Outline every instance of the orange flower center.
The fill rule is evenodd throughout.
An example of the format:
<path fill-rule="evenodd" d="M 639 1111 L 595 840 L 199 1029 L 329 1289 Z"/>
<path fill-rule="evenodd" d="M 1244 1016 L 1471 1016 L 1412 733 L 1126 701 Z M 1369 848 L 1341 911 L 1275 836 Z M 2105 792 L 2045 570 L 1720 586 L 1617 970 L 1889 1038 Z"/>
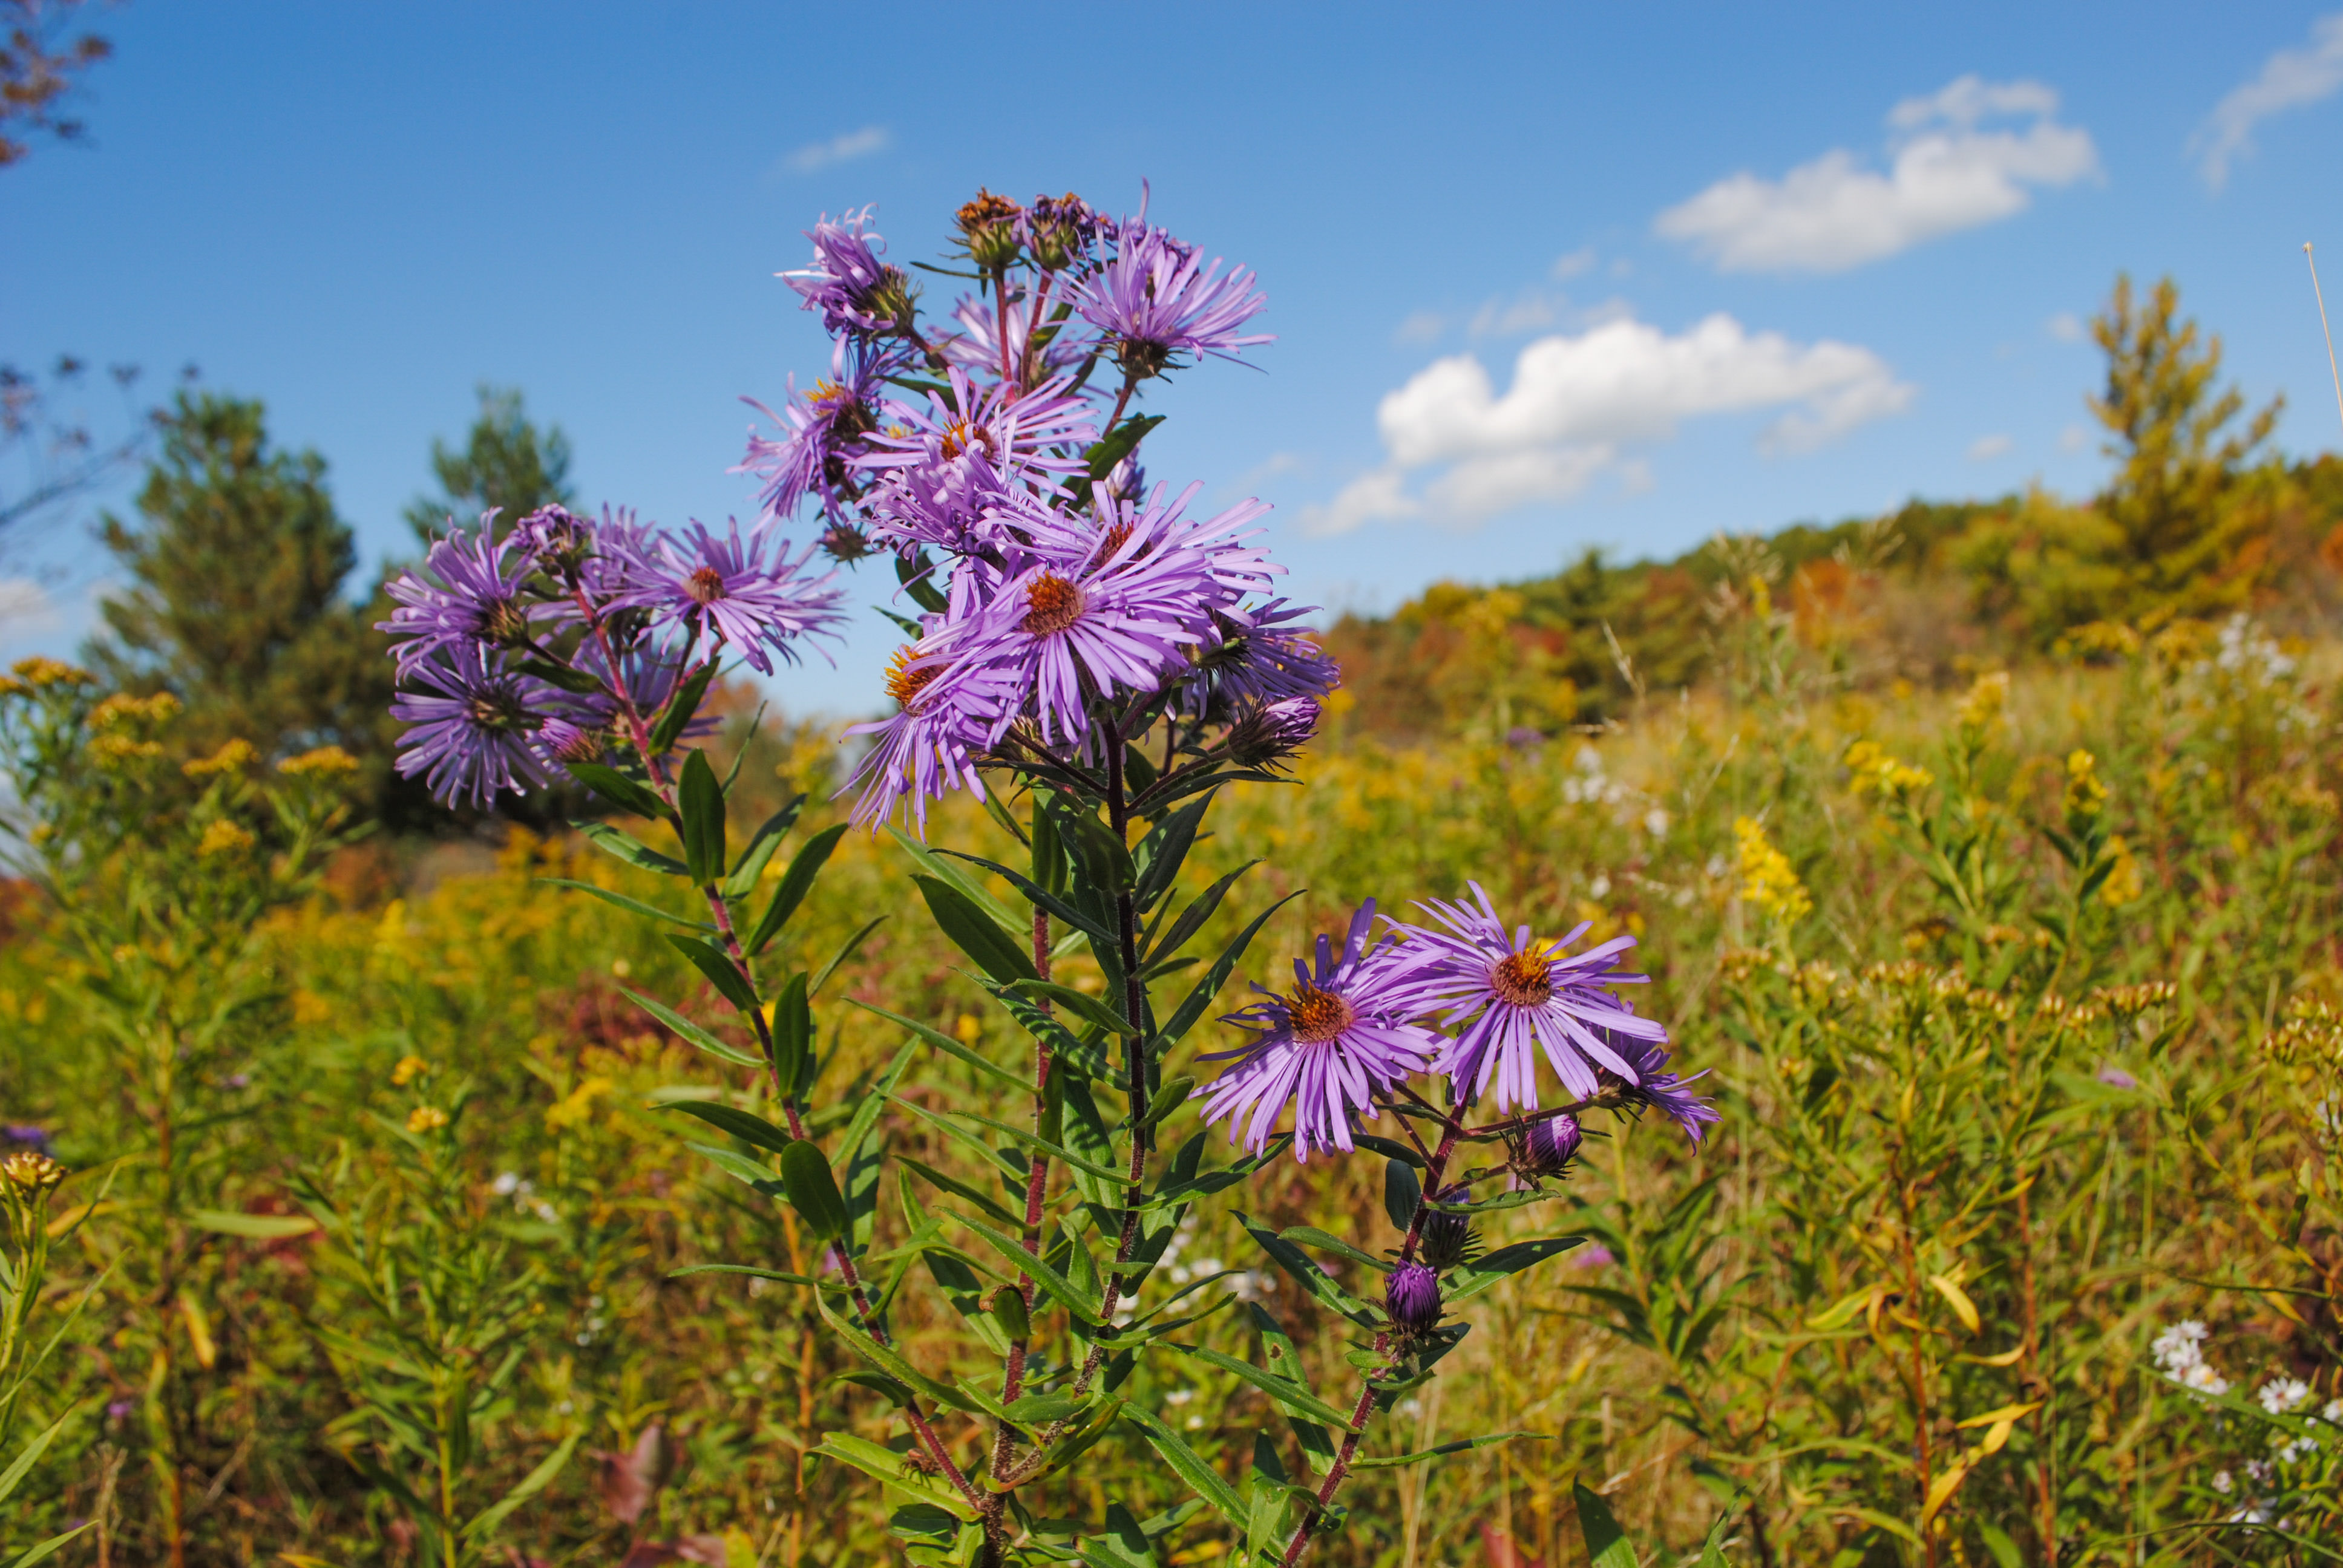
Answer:
<path fill-rule="evenodd" d="M 1341 995 L 1312 986 L 1303 985 L 1288 999 L 1288 1010 L 1296 1040 L 1306 1043 L 1322 1043 L 1335 1039 L 1355 1021 L 1355 1010 Z"/>
<path fill-rule="evenodd" d="M 994 448 L 993 439 L 986 429 L 965 419 L 957 419 L 945 426 L 940 437 L 940 454 L 947 460 L 957 457 L 965 450 L 980 449 L 990 455 Z"/>
<path fill-rule="evenodd" d="M 1552 997 L 1551 961 L 1533 951 L 1527 950 L 1509 954 L 1492 968 L 1491 985 L 1500 1000 L 1516 1007 L 1542 1005 Z"/>
<path fill-rule="evenodd" d="M 1090 566 L 1094 569 L 1107 561 L 1127 542 L 1132 530 L 1130 523 L 1116 523 L 1102 533 L 1100 545 L 1091 560 Z"/>
<path fill-rule="evenodd" d="M 1043 573 L 1028 588 L 1028 612 L 1021 624 L 1023 631 L 1038 638 L 1065 632 L 1080 619 L 1084 608 L 1081 590 L 1075 583 L 1054 573 Z"/>
<path fill-rule="evenodd" d="M 726 597 L 726 588 L 722 576 L 714 567 L 703 566 L 693 572 L 687 580 L 687 591 L 695 601 L 702 605 L 708 605 Z"/>
<path fill-rule="evenodd" d="M 920 694 L 943 672 L 943 665 L 939 661 L 915 665 L 911 662 L 911 649 L 900 647 L 892 656 L 885 682 L 888 692 L 904 710 L 910 709 Z"/>

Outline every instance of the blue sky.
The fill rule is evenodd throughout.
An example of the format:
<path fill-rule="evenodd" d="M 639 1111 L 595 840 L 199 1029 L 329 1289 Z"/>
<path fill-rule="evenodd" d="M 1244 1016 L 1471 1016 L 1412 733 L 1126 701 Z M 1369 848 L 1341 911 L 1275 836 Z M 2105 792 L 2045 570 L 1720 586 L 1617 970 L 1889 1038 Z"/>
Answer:
<path fill-rule="evenodd" d="M 1590 543 L 1625 556 L 1674 552 L 1709 535 L 2043 484 L 2079 494 L 2104 471 L 2082 405 L 2099 359 L 2077 331 L 2120 271 L 2176 277 L 2250 397 L 2288 397 L 2279 443 L 2298 454 L 2334 447 L 2339 430 L 2300 245 L 2325 240 L 2342 291 L 2343 20 L 2306 5 L 1828 6 L 1095 6 L 821 8 L 704 5 L 133 3 L 97 15 L 117 47 L 80 106 L 93 138 L 0 172 L 0 359 L 199 364 L 206 386 L 266 398 L 277 440 L 319 449 L 368 560 L 408 547 L 398 510 L 426 486 L 428 440 L 461 434 L 478 380 L 515 386 L 573 438 L 580 491 L 672 521 L 752 510 L 737 461 L 755 397 L 827 367 L 826 342 L 774 272 L 802 264 L 816 216 L 873 201 L 896 260 L 933 256 L 953 207 L 980 184 L 1021 197 L 1070 189 L 1120 209 L 1151 179 L 1157 219 L 1258 274 L 1271 301 L 1258 370 L 1213 364 L 1155 387 L 1150 472 L 1223 503 L 1260 494 L 1298 598 L 1384 610 L 1441 577 L 1489 581 L 1548 572 Z M 87 588 L 0 584 L 0 656 L 72 648 L 88 628 Z M 866 710 L 890 635 L 873 614 L 840 658 L 781 682 L 775 695 L 797 710 Z M 70 531 L 38 547 L 87 585 L 98 547 Z"/>

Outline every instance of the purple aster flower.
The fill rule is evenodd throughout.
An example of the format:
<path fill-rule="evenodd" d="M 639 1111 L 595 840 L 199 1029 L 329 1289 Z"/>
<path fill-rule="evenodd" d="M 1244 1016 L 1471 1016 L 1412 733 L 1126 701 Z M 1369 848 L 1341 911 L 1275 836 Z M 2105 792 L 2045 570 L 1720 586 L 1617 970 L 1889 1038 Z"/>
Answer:
<path fill-rule="evenodd" d="M 1116 338 L 1118 357 L 1129 374 L 1146 377 L 1173 367 L 1180 354 L 1210 354 L 1230 359 L 1245 347 L 1273 341 L 1272 335 L 1242 335 L 1237 328 L 1266 307 L 1265 296 L 1252 287 L 1254 274 L 1241 267 L 1221 276 L 1219 258 L 1205 266 L 1198 255 L 1155 230 L 1126 234 L 1118 254 L 1087 277 L 1072 291 L 1075 308 L 1084 318 Z"/>
<path fill-rule="evenodd" d="M 995 741 L 1021 715 L 1034 717 L 1046 744 L 1078 744 L 1089 740 L 1088 706 L 1094 696 L 1157 690 L 1167 670 L 1186 667 L 1184 649 L 1200 639 L 1213 610 L 1230 597 L 1216 575 L 1213 555 L 1198 546 L 1207 525 L 1184 525 L 1175 506 L 1096 531 L 1028 500 L 1005 512 L 1006 523 L 1027 538 L 989 600 L 936 634 L 921 650 L 945 652 L 954 664 L 1001 670 L 1023 701 L 1004 704 L 993 721 Z"/>
<path fill-rule="evenodd" d="M 1618 1038 L 1664 1044 L 1664 1027 L 1624 1010 L 1610 989 L 1624 983 L 1644 983 L 1648 977 L 1618 972 L 1619 955 L 1635 944 L 1633 936 L 1620 936 L 1573 957 L 1564 951 L 1589 929 L 1584 922 L 1551 945 L 1536 946 L 1526 925 L 1508 936 L 1480 884 L 1468 883 L 1478 907 L 1432 900 L 1419 905 L 1446 930 L 1402 926 L 1408 939 L 1398 958 L 1413 1007 L 1449 1009 L 1443 1023 L 1468 1025 L 1447 1043 L 1439 1064 L 1461 1099 L 1476 1098 L 1495 1085 L 1497 1111 L 1539 1105 L 1535 1050 L 1541 1046 L 1570 1095 L 1585 1101 L 1601 1091 L 1596 1068 L 1606 1068 L 1632 1086 L 1638 1082 L 1638 1070 L 1612 1041 Z"/>
<path fill-rule="evenodd" d="M 919 645 L 899 648 L 890 663 L 886 686 L 900 710 L 889 719 L 850 727 L 847 735 L 870 734 L 876 737 L 845 788 L 860 790 L 851 819 L 874 829 L 906 802 L 920 836 L 924 839 L 927 804 L 954 788 L 966 788 L 981 800 L 985 794 L 975 759 L 986 749 L 992 712 L 1014 699 L 1001 673 L 980 666 L 956 670 L 943 655 L 921 653 Z"/>
<path fill-rule="evenodd" d="M 974 450 L 950 463 L 905 467 L 886 475 L 867 501 L 873 535 L 908 558 L 930 544 L 956 555 L 999 558 L 1011 539 L 994 513 L 1013 499 L 1011 483 L 981 450 Z"/>
<path fill-rule="evenodd" d="M 1101 216 L 1078 196 L 1070 193 L 1061 197 L 1038 196 L 1022 213 L 1020 223 L 1026 246 L 1036 264 L 1048 272 L 1086 267 L 1094 261 L 1094 249 L 1101 231 Z"/>
<path fill-rule="evenodd" d="M 814 244 L 815 256 L 809 267 L 779 275 L 803 298 L 803 309 L 820 311 L 825 330 L 834 336 L 848 332 L 880 334 L 894 331 L 910 314 L 912 294 L 905 273 L 878 259 L 885 242 L 876 232 L 869 232 L 872 208 L 848 212 L 835 224 L 825 216 L 807 236 Z"/>
<path fill-rule="evenodd" d="M 2139 1086 L 2136 1077 L 2112 1063 L 2104 1063 L 2097 1074 L 2097 1081 L 2122 1090 L 2135 1090 Z"/>
<path fill-rule="evenodd" d="M 887 377 L 900 371 L 907 361 L 896 350 L 841 337 L 834 347 L 830 376 L 800 397 L 791 376 L 783 414 L 778 415 L 756 399 L 743 398 L 785 432 L 778 437 L 768 437 L 751 428 L 746 456 L 732 471 L 750 473 L 767 480 L 759 498 L 764 518 L 774 521 L 790 515 L 808 494 L 819 494 L 834 506 L 837 492 L 850 486 L 850 462 L 880 423 Z"/>
<path fill-rule="evenodd" d="M 973 372 L 997 374 L 1002 363 L 1000 343 L 1001 314 L 990 300 L 975 297 L 961 297 L 950 315 L 960 330 L 937 339 L 933 346 L 950 365 Z M 1092 347 L 1086 337 L 1065 330 L 1069 323 L 1055 324 L 1040 351 L 1038 368 L 1049 372 L 1070 371 L 1079 365 Z M 1033 327 L 1034 311 L 1024 299 L 1013 298 L 1006 315 L 1011 365 L 1022 365 Z"/>
<path fill-rule="evenodd" d="M 1399 1263 L 1386 1279 L 1385 1308 L 1393 1328 L 1407 1337 L 1422 1337 L 1437 1328 L 1443 1312 L 1440 1282 L 1435 1270 L 1423 1263 L 1411 1261 Z"/>
<path fill-rule="evenodd" d="M 1200 654 L 1196 671 L 1182 696 L 1182 706 L 1192 714 L 1202 714 L 1215 700 L 1232 707 L 1273 704 L 1294 699 L 1321 699 L 1340 685 L 1340 668 L 1320 651 L 1315 642 L 1291 623 L 1315 612 L 1315 607 L 1292 607 L 1282 599 L 1251 610 L 1224 612 L 1214 618 L 1221 640 Z"/>
<path fill-rule="evenodd" d="M 550 777 L 536 749 L 537 733 L 548 718 L 564 713 L 570 706 L 558 689 L 536 678 L 490 666 L 477 646 L 456 648 L 452 662 L 413 665 L 404 678 L 423 689 L 403 690 L 391 704 L 391 715 L 411 726 L 399 739 L 397 770 L 407 778 L 424 774 L 434 796 L 450 806 L 467 800 L 485 809 L 498 790 L 519 792 L 550 782 Z"/>
<path fill-rule="evenodd" d="M 403 572 L 386 589 L 398 604 L 389 619 L 376 626 L 398 641 L 394 652 L 402 673 L 417 663 L 471 646 L 522 646 L 538 612 L 520 600 L 522 586 L 536 569 L 535 559 L 517 531 L 499 540 L 493 536 L 497 509 L 483 512 L 476 531 L 455 530 L 432 545 L 420 572 Z"/>
<path fill-rule="evenodd" d="M 1423 1261 L 1435 1270 L 1450 1268 L 1466 1261 L 1473 1250 L 1474 1240 L 1468 1215 L 1427 1208 L 1418 1234 Z M 1463 1203 L 1470 1196 L 1468 1187 L 1457 1182 L 1436 1192 L 1433 1201 L 1443 1203 Z"/>
<path fill-rule="evenodd" d="M 854 460 L 857 467 L 868 470 L 947 464 L 979 452 L 996 468 L 1015 480 L 1041 475 L 1069 475 L 1082 472 L 1087 460 L 1078 450 L 1099 438 L 1089 406 L 1059 378 L 1026 390 L 1004 382 L 977 387 L 965 370 L 955 365 L 950 371 L 950 397 L 930 392 L 922 407 L 894 401 L 888 406 L 889 425 L 872 434 L 867 449 Z"/>
<path fill-rule="evenodd" d="M 1375 905 L 1371 899 L 1355 913 L 1339 956 L 1324 933 L 1316 941 L 1315 966 L 1295 960 L 1296 989 L 1282 998 L 1256 985 L 1264 1000 L 1227 1016 L 1223 1020 L 1258 1032 L 1245 1046 L 1204 1057 L 1206 1060 L 1236 1060 L 1213 1083 L 1197 1091 L 1207 1123 L 1228 1118 L 1231 1140 L 1257 1152 L 1264 1148 L 1289 1102 L 1293 1106 L 1296 1158 L 1305 1161 L 1312 1149 L 1353 1149 L 1352 1126 L 1358 1117 L 1378 1118 L 1373 1097 L 1424 1068 L 1440 1042 L 1429 1030 L 1407 1022 L 1393 999 L 1386 960 L 1388 945 L 1369 942 Z"/>
<path fill-rule="evenodd" d="M 1583 1144 L 1584 1133 L 1578 1119 L 1566 1111 L 1534 1121 L 1519 1140 L 1515 1151 L 1515 1162 L 1532 1178 L 1562 1175 Z"/>
<path fill-rule="evenodd" d="M 1604 1245 L 1597 1243 L 1586 1248 L 1574 1258 L 1573 1266 L 1579 1269 L 1587 1270 L 1607 1266 L 1616 1261 L 1615 1254 Z"/>
<path fill-rule="evenodd" d="M 0 1140 L 15 1148 L 54 1156 L 53 1136 L 47 1129 L 36 1124 L 9 1124 L 0 1127 Z"/>
<path fill-rule="evenodd" d="M 735 519 L 722 538 L 695 521 L 687 536 L 662 535 L 642 562 L 622 602 L 650 610 L 652 626 L 680 625 L 696 636 L 706 631 L 717 644 L 732 646 L 759 673 L 772 674 L 771 652 L 796 662 L 795 641 L 809 634 L 826 635 L 842 618 L 835 608 L 844 596 L 826 587 L 835 572 L 810 578 L 800 574 L 813 546 L 789 558 L 789 545 L 760 526 L 743 540 Z"/>
<path fill-rule="evenodd" d="M 1605 1080 L 1615 1083 L 1630 1105 L 1655 1109 L 1681 1127 L 1695 1145 L 1703 1141 L 1705 1125 L 1722 1120 L 1712 1101 L 1695 1096 L 1685 1086 L 1706 1074 L 1705 1070 L 1686 1079 L 1665 1070 L 1671 1055 L 1663 1043 L 1638 1041 L 1614 1028 L 1604 1030 L 1606 1039 L 1635 1069 L 1631 1078 L 1618 1079 L 1605 1071 Z"/>

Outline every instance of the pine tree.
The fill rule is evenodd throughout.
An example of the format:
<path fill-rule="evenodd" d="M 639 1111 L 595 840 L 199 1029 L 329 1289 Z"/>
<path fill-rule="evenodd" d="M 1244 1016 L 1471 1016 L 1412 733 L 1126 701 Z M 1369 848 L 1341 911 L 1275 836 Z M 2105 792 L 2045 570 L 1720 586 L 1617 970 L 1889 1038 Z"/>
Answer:
<path fill-rule="evenodd" d="M 2248 465 L 2277 423 L 2284 400 L 2278 397 L 2232 429 L 2246 400 L 2235 387 L 2214 393 L 2222 353 L 2217 335 L 2199 345 L 2197 322 L 2177 317 L 2177 288 L 2168 276 L 2136 304 L 2129 277 L 2119 276 L 2108 307 L 2092 324 L 2093 336 L 2107 357 L 2106 390 L 2088 406 L 2112 437 L 2105 450 L 2121 465 L 2094 508 L 2118 536 L 2117 561 L 2131 590 L 2120 611 L 2151 622 L 2238 606 L 2251 595 L 2267 549 L 2256 545 L 2268 527 L 2268 508 L 2245 482 Z"/>
<path fill-rule="evenodd" d="M 404 514 L 419 538 L 427 542 L 446 533 L 451 519 L 468 528 L 487 509 L 499 509 L 498 531 L 503 532 L 528 512 L 548 505 L 573 506 L 576 495 L 568 481 L 572 449 L 558 425 L 540 433 L 526 416 L 522 393 L 483 384 L 478 389 L 479 412 L 461 451 L 434 438 L 430 463 L 444 494 L 439 498 L 418 498 Z"/>
<path fill-rule="evenodd" d="M 377 794 L 389 789 L 391 661 L 365 609 L 342 598 L 356 556 L 351 530 L 336 513 L 318 454 L 271 449 L 261 402 L 182 393 L 162 422 L 162 447 L 136 499 L 137 523 L 105 515 L 100 533 L 130 584 L 99 606 L 108 636 L 92 643 L 85 656 L 101 673 L 127 689 L 172 690 L 186 708 L 178 730 L 191 751 L 246 739 L 267 756 L 337 743 L 362 759 Z"/>

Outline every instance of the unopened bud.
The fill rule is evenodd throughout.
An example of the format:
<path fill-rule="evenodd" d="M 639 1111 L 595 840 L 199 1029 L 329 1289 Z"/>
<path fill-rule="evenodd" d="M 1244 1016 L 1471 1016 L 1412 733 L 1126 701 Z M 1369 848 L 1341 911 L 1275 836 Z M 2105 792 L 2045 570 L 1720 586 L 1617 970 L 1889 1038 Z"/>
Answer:
<path fill-rule="evenodd" d="M 980 188 L 976 197 L 960 207 L 956 216 L 970 259 L 980 268 L 1005 267 L 1014 263 L 1021 245 L 1018 224 L 1023 210 L 1012 200 Z"/>
<path fill-rule="evenodd" d="M 1425 1262 L 1435 1270 L 1448 1269 L 1466 1261 L 1472 1251 L 1474 1239 L 1467 1215 L 1426 1208 L 1420 1231 L 1421 1251 Z M 1449 1186 L 1433 1195 L 1433 1201 L 1442 1203 L 1461 1203 L 1469 1197 L 1469 1189 L 1461 1183 Z"/>
<path fill-rule="evenodd" d="M 1388 1278 L 1385 1292 L 1385 1309 L 1394 1329 L 1407 1336 L 1423 1336 L 1436 1328 L 1443 1313 L 1439 1281 L 1435 1270 L 1420 1262 L 1402 1262 Z"/>
<path fill-rule="evenodd" d="M 1313 699 L 1300 696 L 1271 703 L 1241 717 L 1229 731 L 1230 757 L 1242 767 L 1259 767 L 1278 762 L 1305 746 L 1316 734 L 1322 712 Z"/>
<path fill-rule="evenodd" d="M 1566 1112 L 1534 1123 L 1523 1139 L 1521 1164 L 1531 1175 L 1560 1175 L 1578 1151 L 1583 1141 L 1583 1131 L 1576 1118 Z"/>

